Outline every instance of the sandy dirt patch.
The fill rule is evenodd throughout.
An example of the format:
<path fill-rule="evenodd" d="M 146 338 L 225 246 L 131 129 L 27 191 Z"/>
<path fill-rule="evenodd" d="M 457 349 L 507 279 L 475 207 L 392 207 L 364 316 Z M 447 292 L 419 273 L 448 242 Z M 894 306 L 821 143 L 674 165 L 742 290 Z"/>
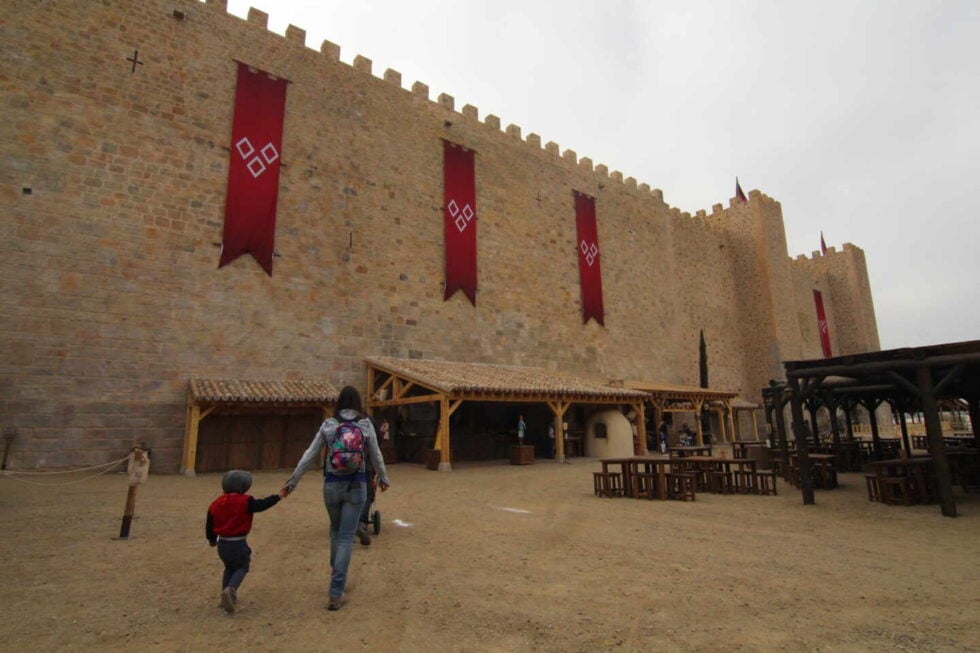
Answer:
<path fill-rule="evenodd" d="M 980 495 L 956 493 L 961 518 L 942 518 L 937 506 L 892 507 L 868 503 L 861 474 L 842 474 L 839 490 L 817 492 L 817 506 L 802 506 L 799 495 L 780 482 L 778 497 L 699 495 L 695 503 L 595 498 L 590 473 L 600 468 L 594 459 L 580 458 L 565 466 L 549 461 L 516 467 L 501 462 L 459 465 L 453 473 L 437 473 L 409 463 L 389 466 L 393 487 L 376 503 L 383 517 L 382 531 L 369 548 L 355 544 L 350 601 L 341 611 L 327 612 L 327 523 L 316 472 L 308 473 L 295 493 L 277 507 L 256 516 L 250 543 L 254 551 L 252 569 L 240 592 L 239 611 L 230 616 L 219 607 L 220 563 L 203 538 L 205 510 L 220 488 L 220 475 L 186 477 L 153 475 L 139 491 L 131 541 L 116 541 L 126 496 L 126 477 L 117 473 L 62 487 L 36 487 L 0 477 L 0 557 L 5 569 L 2 650 L 171 651 L 236 650 L 259 651 L 640 651 L 663 650 L 980 651 Z M 288 472 L 256 473 L 253 495 L 275 493 Z"/>

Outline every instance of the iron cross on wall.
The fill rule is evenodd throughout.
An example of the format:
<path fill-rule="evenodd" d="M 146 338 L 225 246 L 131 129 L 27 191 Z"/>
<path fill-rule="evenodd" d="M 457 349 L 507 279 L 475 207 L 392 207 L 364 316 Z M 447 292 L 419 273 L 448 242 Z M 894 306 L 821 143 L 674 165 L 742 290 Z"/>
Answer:
<path fill-rule="evenodd" d="M 131 72 L 135 74 L 137 65 L 143 65 L 143 62 L 138 60 L 138 50 L 134 50 L 132 58 L 127 57 L 126 60 L 132 62 L 132 68 Z"/>

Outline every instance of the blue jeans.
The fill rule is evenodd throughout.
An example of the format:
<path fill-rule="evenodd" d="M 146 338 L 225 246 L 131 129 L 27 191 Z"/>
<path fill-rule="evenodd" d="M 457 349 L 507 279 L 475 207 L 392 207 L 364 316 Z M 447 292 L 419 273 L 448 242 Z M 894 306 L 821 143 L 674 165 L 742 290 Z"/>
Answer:
<path fill-rule="evenodd" d="M 330 519 L 330 562 L 332 570 L 329 594 L 330 598 L 339 598 L 343 594 L 352 553 L 354 536 L 360 520 L 361 511 L 366 500 L 366 483 L 359 481 L 324 482 L 323 491 L 324 503 Z"/>

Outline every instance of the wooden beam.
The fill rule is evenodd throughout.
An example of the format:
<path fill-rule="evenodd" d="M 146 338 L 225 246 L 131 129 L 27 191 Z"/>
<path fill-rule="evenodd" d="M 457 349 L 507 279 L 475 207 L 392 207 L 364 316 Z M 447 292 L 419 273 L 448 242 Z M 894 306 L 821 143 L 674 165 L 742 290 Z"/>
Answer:
<path fill-rule="evenodd" d="M 374 390 L 375 394 L 379 393 L 384 390 L 392 386 L 394 381 L 394 376 L 389 376 L 383 383 Z"/>
<path fill-rule="evenodd" d="M 955 365 L 963 363 L 980 363 L 980 353 L 968 353 L 936 356 L 919 360 L 910 357 L 905 359 L 890 361 L 880 361 L 846 364 L 833 364 L 815 367 L 794 367 L 788 363 L 784 363 L 787 379 L 792 378 L 827 376 L 839 376 L 851 378 L 902 369 L 914 371 L 923 366 L 930 368 Z"/>
<path fill-rule="evenodd" d="M 432 394 L 430 395 L 423 395 L 400 398 L 401 399 L 391 399 L 383 401 L 378 401 L 372 402 L 374 407 L 386 407 L 420 403 L 435 402 L 441 401 L 446 396 L 441 394 Z"/>
<path fill-rule="evenodd" d="M 403 398 L 408 391 L 414 386 L 414 382 L 410 380 L 405 380 L 399 379 L 399 383 L 397 385 L 397 391 L 392 398 L 397 399 Z"/>

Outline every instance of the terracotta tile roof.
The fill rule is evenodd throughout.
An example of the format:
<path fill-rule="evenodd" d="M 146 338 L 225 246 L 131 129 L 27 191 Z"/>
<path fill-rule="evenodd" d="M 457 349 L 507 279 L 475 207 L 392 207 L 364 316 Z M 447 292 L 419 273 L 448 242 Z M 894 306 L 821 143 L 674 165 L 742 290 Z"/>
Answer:
<path fill-rule="evenodd" d="M 383 357 L 367 357 L 366 362 L 376 368 L 403 376 L 421 384 L 450 395 L 455 395 L 467 393 L 533 396 L 545 398 L 581 398 L 608 399 L 612 401 L 634 401 L 647 398 L 646 393 L 621 387 L 613 387 L 600 380 L 589 379 L 542 368 Z"/>
<path fill-rule="evenodd" d="M 337 402 L 338 392 L 333 385 L 325 381 L 281 381 L 190 379 L 189 390 L 192 399 L 197 402 L 220 403 L 273 403 L 277 404 L 292 403 L 317 404 Z"/>

